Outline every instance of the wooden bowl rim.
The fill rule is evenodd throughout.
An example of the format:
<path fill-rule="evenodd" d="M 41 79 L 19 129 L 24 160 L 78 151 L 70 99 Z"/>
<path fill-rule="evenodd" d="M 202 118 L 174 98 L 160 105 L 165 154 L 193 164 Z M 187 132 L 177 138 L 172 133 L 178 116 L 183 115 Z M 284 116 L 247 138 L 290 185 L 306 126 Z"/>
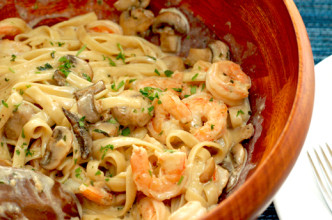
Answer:
<path fill-rule="evenodd" d="M 272 196 L 276 193 L 292 169 L 298 157 L 303 145 L 309 126 L 313 108 L 314 94 L 314 65 L 311 47 L 307 33 L 301 16 L 295 4 L 292 0 L 283 0 L 292 21 L 298 49 L 298 58 L 299 62 L 298 71 L 298 82 L 295 95 L 293 102 L 291 111 L 289 115 L 285 126 L 274 147 L 264 160 L 257 164 L 257 168 L 250 177 L 248 177 L 241 187 L 224 200 L 213 210 L 204 217 L 204 219 L 217 219 L 221 218 L 221 214 L 227 210 L 228 214 L 231 213 L 240 212 L 228 216 L 222 215 L 222 219 L 234 219 L 235 215 L 237 219 L 244 219 L 257 217 L 269 204 L 272 200 Z M 275 165 L 274 171 L 278 171 L 277 165 L 287 162 L 284 172 L 280 172 L 275 181 L 274 185 L 270 186 L 272 191 L 267 190 L 263 192 L 263 195 L 258 196 L 253 200 L 258 203 L 247 210 L 245 202 L 253 202 L 249 196 L 254 196 L 255 192 L 251 192 L 253 184 L 261 183 L 260 186 L 267 186 L 271 185 L 268 175 L 264 175 L 267 170 L 271 169 L 271 163 Z M 307 120 L 293 120 L 302 109 L 306 109 L 307 116 Z M 278 152 L 293 152 L 293 157 L 288 157 L 290 160 L 286 162 Z M 296 140 L 297 145 L 287 144 L 288 140 L 294 138 L 294 134 L 299 137 L 304 137 Z M 242 197 L 246 197 L 251 200 L 242 200 L 236 201 Z M 311 91 L 305 96 L 303 95 L 308 89 Z M 246 207 L 240 211 L 241 206 Z M 300 129 L 300 133 L 296 132 Z M 285 148 L 290 149 L 285 151 Z"/>

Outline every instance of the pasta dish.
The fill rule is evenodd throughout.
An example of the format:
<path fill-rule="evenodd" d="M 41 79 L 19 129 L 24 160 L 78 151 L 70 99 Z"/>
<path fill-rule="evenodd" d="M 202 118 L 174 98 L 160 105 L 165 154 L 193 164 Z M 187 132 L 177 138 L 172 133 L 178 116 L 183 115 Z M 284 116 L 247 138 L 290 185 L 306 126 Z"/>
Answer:
<path fill-rule="evenodd" d="M 147 9 L 146 1 L 136 1 L 135 5 L 127 5 L 120 0 L 113 5 L 121 12 L 120 24 L 107 20 L 99 20 L 95 13 L 89 13 L 49 26 L 30 27 L 21 18 L 8 18 L 0 22 L 0 137 L 1 141 L 0 152 L 0 191 L 6 190 L 7 195 L 0 198 L 0 217 L 6 219 L 17 217 L 24 219 L 38 214 L 29 212 L 25 207 L 32 203 L 39 204 L 51 218 L 68 219 L 72 218 L 97 219 L 178 219 L 197 218 L 216 206 L 222 193 L 233 188 L 246 161 L 247 153 L 241 142 L 254 134 L 253 124 L 248 123 L 251 113 L 248 95 L 251 81 L 238 64 L 231 61 L 228 45 L 219 40 L 212 40 L 206 48 L 190 48 L 187 57 L 178 56 L 182 40 L 191 28 L 182 12 L 174 8 L 162 9 L 157 16 Z M 145 39 L 151 32 L 159 37 L 158 46 Z"/>

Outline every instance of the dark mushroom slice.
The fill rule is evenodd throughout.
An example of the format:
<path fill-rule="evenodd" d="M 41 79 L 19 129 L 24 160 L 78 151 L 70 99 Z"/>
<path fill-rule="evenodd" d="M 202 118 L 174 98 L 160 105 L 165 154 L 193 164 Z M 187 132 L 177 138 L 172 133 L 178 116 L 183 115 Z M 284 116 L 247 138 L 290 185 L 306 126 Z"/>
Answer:
<path fill-rule="evenodd" d="M 212 60 L 212 51 L 208 48 L 190 48 L 188 55 L 185 61 L 185 64 L 189 66 L 193 66 L 196 62 L 200 60 L 208 62 L 211 62 Z"/>
<path fill-rule="evenodd" d="M 101 119 L 100 110 L 96 107 L 97 105 L 94 95 L 96 92 L 104 90 L 105 88 L 103 81 L 100 81 L 95 84 L 94 85 L 79 91 L 79 92 L 75 93 L 75 96 L 77 100 L 77 105 L 78 113 L 84 116 L 85 116 L 85 120 L 91 123 L 95 123 Z"/>
<path fill-rule="evenodd" d="M 152 25 L 154 17 L 154 14 L 149 10 L 147 10 L 140 8 L 136 9 L 134 9 L 122 12 L 120 16 L 119 23 L 122 28 L 125 35 L 138 35 L 143 37 L 148 35 L 148 31 L 150 26 Z"/>
<path fill-rule="evenodd" d="M 0 182 L 1 180 L 0 189 L 0 219 L 63 219 L 80 218 L 80 212 L 81 208 L 77 198 L 73 193 L 68 191 L 58 182 L 40 173 L 35 172 L 31 170 L 0 166 Z"/>
<path fill-rule="evenodd" d="M 76 92 L 74 94 L 76 98 L 77 99 L 78 99 L 85 94 L 91 91 L 93 91 L 93 94 L 96 94 L 106 89 L 104 82 L 100 80 L 96 83 L 90 86 L 83 89 L 79 90 Z"/>
<path fill-rule="evenodd" d="M 145 8 L 149 5 L 150 1 L 151 0 L 119 0 L 114 3 L 114 7 L 119 11 L 123 11 L 127 10 L 131 8 Z"/>
<path fill-rule="evenodd" d="M 29 121 L 32 116 L 33 115 L 37 113 L 36 107 L 32 106 L 32 105 L 25 102 L 23 102 L 13 111 L 15 111 L 13 114 L 6 123 L 4 127 L 4 131 L 5 135 L 8 139 L 12 139 L 16 140 L 21 134 L 23 126 Z"/>
<path fill-rule="evenodd" d="M 66 79 L 66 78 L 65 74 L 61 72 L 61 71 L 57 69 L 57 71 L 56 69 L 53 75 L 53 78 L 55 81 L 57 85 L 61 86 L 65 86 L 67 84 Z"/>
<path fill-rule="evenodd" d="M 80 147 L 81 157 L 82 159 L 86 159 L 89 157 L 92 147 L 92 139 L 88 131 L 88 125 L 85 120 L 84 118 L 80 118 L 75 114 L 63 108 L 62 109 L 66 117 L 69 121 L 71 124 L 76 138 Z"/>
<path fill-rule="evenodd" d="M 229 47 L 223 42 L 219 40 L 216 40 L 208 44 L 208 46 L 210 49 L 212 53 L 212 62 L 217 62 L 223 60 L 230 60 L 230 54 Z"/>
<path fill-rule="evenodd" d="M 126 106 L 121 106 L 112 108 L 111 110 L 112 114 L 116 119 L 119 123 L 120 125 L 127 126 L 131 125 L 136 126 L 142 127 L 144 126 L 149 122 L 153 115 L 154 111 L 150 103 L 147 99 L 143 97 L 141 93 L 133 90 L 125 90 L 119 94 L 119 97 L 124 97 L 129 98 L 134 100 L 138 100 L 142 103 L 140 108 L 134 108 Z M 151 110 L 149 113 L 149 109 Z"/>
<path fill-rule="evenodd" d="M 167 52 L 172 52 L 174 53 L 180 50 L 181 42 L 181 36 L 189 33 L 189 24 L 184 14 L 177 9 L 173 8 L 166 9 L 162 9 L 159 14 L 155 19 L 152 28 L 153 33 L 160 33 L 160 44 L 162 51 Z"/>
<path fill-rule="evenodd" d="M 67 127 L 61 126 L 56 126 L 53 131 L 52 137 L 50 139 L 47 145 L 46 149 L 45 154 L 41 160 L 40 163 L 43 168 L 49 170 L 54 169 L 59 166 L 60 163 L 65 159 L 67 155 L 70 151 L 72 145 L 73 137 L 72 133 Z"/>

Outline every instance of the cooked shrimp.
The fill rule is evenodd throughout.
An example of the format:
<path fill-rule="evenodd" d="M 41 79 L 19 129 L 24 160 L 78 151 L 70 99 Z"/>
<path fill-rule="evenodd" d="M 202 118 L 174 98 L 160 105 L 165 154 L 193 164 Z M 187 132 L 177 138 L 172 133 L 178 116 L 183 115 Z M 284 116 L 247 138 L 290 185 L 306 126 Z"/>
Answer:
<path fill-rule="evenodd" d="M 152 198 L 146 197 L 142 199 L 141 199 L 138 204 L 138 209 L 141 219 L 146 220 L 163 220 L 167 219 L 170 214 L 169 210 L 168 209 L 163 202 L 154 199 Z"/>
<path fill-rule="evenodd" d="M 0 22 L 0 39 L 5 38 L 12 38 L 19 34 L 27 31 L 31 29 L 30 28 L 22 19 L 16 18 L 9 18 L 1 21 Z"/>
<path fill-rule="evenodd" d="M 146 150 L 142 147 L 138 147 L 134 146 L 133 152 L 130 160 L 133 174 L 133 178 L 138 190 L 143 192 L 146 196 L 151 197 L 160 201 L 172 198 L 182 193 L 187 179 L 185 175 L 186 163 L 186 154 L 183 152 L 164 152 L 162 153 L 156 152 L 156 156 L 158 157 L 159 171 L 157 177 L 154 173 L 149 162 L 148 154 Z"/>
<path fill-rule="evenodd" d="M 79 188 L 81 194 L 86 198 L 100 205 L 111 205 L 112 203 L 112 195 L 102 188 L 97 187 L 89 185 L 81 184 Z"/>
<path fill-rule="evenodd" d="M 176 92 L 176 90 L 181 90 L 182 86 L 182 74 L 180 73 L 174 73 L 172 78 L 167 77 L 150 77 L 138 80 L 133 83 L 134 89 L 138 91 L 145 88 L 146 87 L 159 88 L 157 89 L 165 90 L 166 89 L 171 91 Z"/>
<path fill-rule="evenodd" d="M 240 65 L 233 62 L 224 60 L 225 61 L 220 61 L 213 64 L 209 69 L 206 76 L 206 85 L 209 92 L 215 97 L 222 100 L 228 105 L 232 106 L 241 104 L 244 99 L 248 97 L 249 91 L 248 91 L 251 86 L 251 82 L 250 77 L 245 74 L 241 69 Z"/>
<path fill-rule="evenodd" d="M 102 33 L 111 33 L 118 34 L 122 35 L 123 34 L 123 30 L 122 30 L 121 26 L 116 23 L 109 20 L 98 20 L 93 22 L 92 22 L 87 25 L 86 24 L 86 29 L 91 32 L 92 31 Z"/>
<path fill-rule="evenodd" d="M 189 130 L 198 140 L 203 141 L 211 141 L 216 140 L 221 137 L 226 128 L 227 124 L 227 107 L 222 101 L 213 99 L 213 97 L 206 93 L 202 93 L 200 94 L 196 94 L 182 100 L 189 108 L 192 113 L 193 120 L 191 121 Z"/>
<path fill-rule="evenodd" d="M 173 213 L 172 214 L 168 219 L 169 220 L 181 220 L 194 219 L 198 219 L 204 215 L 207 211 L 205 207 L 202 206 L 200 202 L 196 201 L 189 201 L 188 203 L 181 207 Z"/>
<path fill-rule="evenodd" d="M 185 123 L 192 121 L 192 116 L 191 112 L 187 106 L 181 101 L 179 97 L 170 91 L 166 91 L 160 95 L 160 101 L 155 100 L 154 103 L 155 116 L 148 125 L 147 127 L 152 136 L 163 143 L 165 143 L 167 135 L 170 131 L 175 130 L 182 129 L 181 124 L 178 122 Z"/>
<path fill-rule="evenodd" d="M 31 48 L 23 43 L 6 39 L 4 40 L 0 40 L 0 55 L 4 55 L 4 56 L 8 55 L 12 55 L 13 54 L 17 55 L 20 53 L 26 52 L 31 50 Z"/>

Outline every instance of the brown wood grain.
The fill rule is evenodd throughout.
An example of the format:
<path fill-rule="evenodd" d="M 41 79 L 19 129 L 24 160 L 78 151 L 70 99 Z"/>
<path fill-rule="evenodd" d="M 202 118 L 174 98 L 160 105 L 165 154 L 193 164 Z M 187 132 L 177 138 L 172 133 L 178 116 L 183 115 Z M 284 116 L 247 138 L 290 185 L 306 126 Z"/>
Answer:
<path fill-rule="evenodd" d="M 241 180 L 236 189 L 224 197 L 219 206 L 208 214 L 204 219 L 245 219 L 257 217 L 269 203 L 276 192 L 291 170 L 304 142 L 311 118 L 314 93 L 314 64 L 309 40 L 303 23 L 295 4 L 290 0 L 215 0 L 198 1 L 194 0 L 173 0 L 167 1 L 151 1 L 151 8 L 156 15 L 160 8 L 168 6 L 175 6 L 190 11 L 222 40 L 226 41 L 230 47 L 232 58 L 235 62 L 240 63 L 242 68 L 252 78 L 252 87 L 250 91 L 250 97 L 253 113 L 252 122 L 254 123 L 262 118 L 264 122 L 255 124 L 256 132 L 261 124 L 263 128 L 258 140 L 252 139 L 246 144 L 251 156 L 247 164 L 256 166 L 242 175 Z M 117 20 L 119 14 L 112 9 L 113 0 L 105 1 L 98 5 L 97 1 L 87 0 L 41 1 L 36 9 L 34 1 L 21 1 L 7 0 L 0 4 L 0 20 L 9 17 L 21 16 L 27 21 L 35 21 L 47 14 L 58 16 L 34 22 L 36 26 L 46 24 L 51 25 L 55 23 L 86 12 L 95 11 L 99 18 Z M 265 108 L 260 114 L 259 107 L 260 100 L 265 100 Z M 26 14 L 18 13 L 18 9 L 25 9 Z"/>

